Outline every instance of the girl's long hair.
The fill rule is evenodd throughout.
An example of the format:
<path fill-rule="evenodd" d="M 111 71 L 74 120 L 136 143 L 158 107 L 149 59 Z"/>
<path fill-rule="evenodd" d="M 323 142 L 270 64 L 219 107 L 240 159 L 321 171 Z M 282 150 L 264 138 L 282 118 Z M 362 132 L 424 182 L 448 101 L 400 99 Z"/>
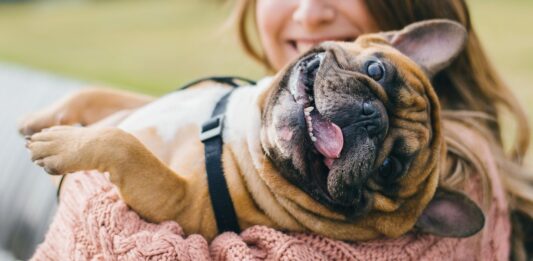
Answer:
<path fill-rule="evenodd" d="M 525 259 L 526 252 L 527 236 L 523 223 L 533 220 L 533 176 L 522 165 L 530 140 L 530 130 L 526 114 L 509 88 L 494 69 L 484 51 L 472 24 L 468 8 L 464 0 L 364 0 L 369 11 L 376 21 L 381 31 L 399 30 L 411 23 L 429 19 L 450 19 L 460 23 L 468 30 L 468 42 L 465 49 L 449 67 L 435 76 L 432 82 L 442 105 L 444 119 L 459 121 L 475 130 L 488 141 L 498 165 L 500 177 L 507 194 L 510 207 L 513 212 L 513 258 L 520 260 Z M 238 36 L 245 52 L 269 70 L 274 70 L 254 40 L 255 16 L 255 0 L 237 0 L 232 18 L 237 28 Z M 480 173 L 484 184 L 489 184 L 484 168 L 476 160 L 468 159 L 469 155 L 474 155 L 472 149 L 462 145 L 460 135 L 448 135 L 448 148 L 464 157 L 470 168 Z M 504 150 L 501 125 L 504 115 L 512 115 L 515 125 L 514 141 L 508 150 Z M 450 181 L 457 184 L 466 179 L 468 174 L 463 168 L 453 167 L 464 171 L 452 173 L 444 173 L 443 182 Z M 485 199 L 490 198 L 490 188 L 485 185 L 483 189 Z"/>

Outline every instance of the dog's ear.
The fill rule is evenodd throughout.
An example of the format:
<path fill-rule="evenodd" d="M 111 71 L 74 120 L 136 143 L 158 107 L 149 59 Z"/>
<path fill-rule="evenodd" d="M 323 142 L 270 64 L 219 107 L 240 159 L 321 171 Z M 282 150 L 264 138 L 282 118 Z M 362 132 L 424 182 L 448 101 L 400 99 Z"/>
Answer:
<path fill-rule="evenodd" d="M 484 225 L 485 219 L 483 212 L 472 200 L 462 193 L 442 188 L 439 187 L 433 198 L 415 224 L 415 228 L 419 231 L 445 237 L 467 237 L 476 233 L 482 229 Z"/>
<path fill-rule="evenodd" d="M 453 21 L 442 19 L 436 19 L 434 20 L 428 20 L 411 24 L 400 31 L 385 33 L 383 35 L 390 43 L 394 47 L 417 63 L 425 70 L 429 77 L 433 77 L 438 72 L 450 64 L 453 60 L 463 49 L 467 40 L 467 30 L 460 24 Z"/>

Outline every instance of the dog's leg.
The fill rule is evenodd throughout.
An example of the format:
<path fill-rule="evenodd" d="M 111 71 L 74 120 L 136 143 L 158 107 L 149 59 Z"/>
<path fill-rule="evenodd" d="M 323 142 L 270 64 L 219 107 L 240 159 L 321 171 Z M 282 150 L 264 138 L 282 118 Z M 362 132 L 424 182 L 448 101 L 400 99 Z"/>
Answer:
<path fill-rule="evenodd" d="M 135 111 L 134 109 L 128 109 L 124 110 L 121 110 L 116 112 L 111 115 L 89 125 L 89 127 L 93 128 L 94 127 L 98 128 L 105 127 L 116 127 L 125 119 Z"/>
<path fill-rule="evenodd" d="M 70 95 L 42 110 L 26 116 L 19 124 L 19 130 L 22 135 L 30 135 L 52 126 L 59 125 L 63 125 L 80 124 L 84 126 L 92 124 L 118 111 L 135 109 L 148 103 L 154 100 L 154 97 L 147 96 L 130 92 L 124 91 L 100 88 L 85 88 Z"/>
<path fill-rule="evenodd" d="M 84 170 L 97 170 L 103 173 L 108 171 L 112 183 L 117 186 L 124 201 L 139 214 L 151 221 L 174 220 L 185 203 L 181 200 L 186 192 L 187 182 L 168 167 L 154 155 L 134 136 L 117 128 L 90 128 L 63 126 L 56 126 L 31 136 L 27 145 L 31 152 L 33 161 L 44 168 L 49 174 L 64 174 Z"/>

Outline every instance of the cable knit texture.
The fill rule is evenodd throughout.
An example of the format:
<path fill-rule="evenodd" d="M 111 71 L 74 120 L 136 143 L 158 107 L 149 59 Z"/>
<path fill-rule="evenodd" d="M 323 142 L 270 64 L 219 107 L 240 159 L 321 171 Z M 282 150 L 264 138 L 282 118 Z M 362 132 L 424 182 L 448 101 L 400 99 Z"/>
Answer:
<path fill-rule="evenodd" d="M 510 224 L 503 189 L 496 174 L 497 170 L 489 152 L 485 157 L 493 194 L 491 207 L 486 213 L 486 223 L 484 229 L 475 236 L 464 239 L 440 238 L 428 235 L 417 235 L 411 234 L 395 239 L 384 239 L 367 242 L 348 243 L 331 239 L 316 235 L 280 232 L 263 226 L 256 226 L 245 230 L 239 235 L 229 232 L 220 235 L 209 244 L 204 238 L 198 235 L 184 235 L 178 223 L 170 221 L 157 224 L 146 222 L 130 209 L 120 199 L 117 191 L 104 175 L 94 172 L 81 172 L 69 175 L 65 182 L 61 197 L 61 203 L 45 240 L 36 251 L 33 260 L 220 260 L 462 260 L 507 260 L 509 255 Z M 474 175 L 467 190 L 471 195 L 480 190 L 479 183 Z"/>

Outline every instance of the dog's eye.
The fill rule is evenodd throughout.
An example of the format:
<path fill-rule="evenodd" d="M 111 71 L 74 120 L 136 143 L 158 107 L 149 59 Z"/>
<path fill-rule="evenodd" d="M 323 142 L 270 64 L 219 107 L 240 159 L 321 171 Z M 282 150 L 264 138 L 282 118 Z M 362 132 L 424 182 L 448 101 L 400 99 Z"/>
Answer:
<path fill-rule="evenodd" d="M 403 168 L 401 163 L 396 157 L 390 156 L 383 161 L 383 162 L 378 171 L 380 176 L 385 180 L 390 181 L 396 180 L 402 173 Z"/>
<path fill-rule="evenodd" d="M 385 73 L 385 69 L 383 65 L 379 62 L 375 61 L 371 61 L 367 66 L 367 75 L 369 76 L 376 81 L 380 81 L 383 77 L 384 78 Z"/>

